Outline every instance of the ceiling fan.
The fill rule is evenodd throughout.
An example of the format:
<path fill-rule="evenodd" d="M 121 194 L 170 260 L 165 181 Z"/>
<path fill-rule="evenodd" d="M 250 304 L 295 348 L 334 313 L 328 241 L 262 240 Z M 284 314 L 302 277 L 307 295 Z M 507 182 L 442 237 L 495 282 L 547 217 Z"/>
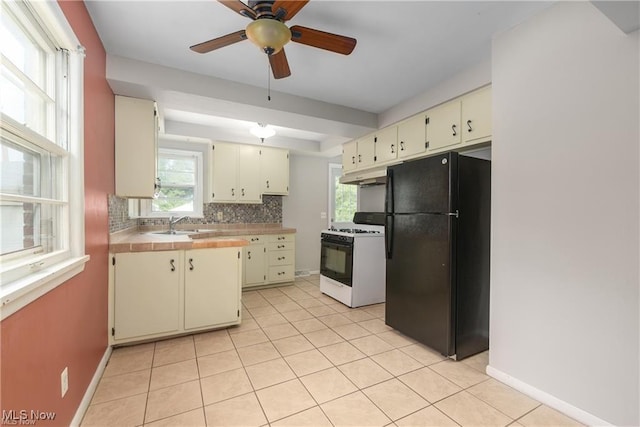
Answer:
<path fill-rule="evenodd" d="M 285 44 L 291 41 L 345 55 L 349 55 L 356 46 L 356 39 L 296 25 L 289 28 L 283 23 L 293 18 L 310 0 L 259 0 L 249 1 L 248 5 L 239 0 L 217 0 L 221 3 L 239 14 L 252 20 L 245 29 L 191 46 L 190 49 L 199 53 L 206 53 L 248 39 L 258 46 L 268 55 L 274 78 L 279 79 L 291 76 L 289 65 L 283 48 Z"/>

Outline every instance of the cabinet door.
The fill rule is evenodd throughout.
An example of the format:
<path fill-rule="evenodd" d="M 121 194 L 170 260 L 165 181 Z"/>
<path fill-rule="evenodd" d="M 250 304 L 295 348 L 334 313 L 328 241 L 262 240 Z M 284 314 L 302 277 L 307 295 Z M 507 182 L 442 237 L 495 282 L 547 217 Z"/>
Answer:
<path fill-rule="evenodd" d="M 426 150 L 426 118 L 424 112 L 403 122 L 398 125 L 398 143 L 399 147 L 398 156 L 400 158 L 404 158 L 416 156 L 425 152 Z"/>
<path fill-rule="evenodd" d="M 485 138 L 488 139 L 492 136 L 492 109 L 491 88 L 487 87 L 471 94 L 462 99 L 462 114 L 463 142 L 472 141 Z"/>
<path fill-rule="evenodd" d="M 179 316 L 180 276 L 183 270 L 179 251 L 124 253 L 115 254 L 114 303 L 114 317 L 115 339 L 123 339 L 179 331 Z"/>
<path fill-rule="evenodd" d="M 241 267 L 240 248 L 226 248 L 198 249 L 185 251 L 185 329 L 190 329 L 227 324 L 239 321 Z"/>
<path fill-rule="evenodd" d="M 455 100 L 442 105 L 427 112 L 428 122 L 426 131 L 427 131 L 428 150 L 433 151 L 448 146 L 461 143 L 461 138 L 462 130 L 460 125 L 461 117 L 461 109 L 459 100 Z"/>
<path fill-rule="evenodd" d="M 154 101 L 121 96 L 115 96 L 115 174 L 116 194 L 123 197 L 150 198 L 154 196 L 157 173 L 157 144 L 158 126 L 156 106 Z"/>
<path fill-rule="evenodd" d="M 261 176 L 262 194 L 288 195 L 289 187 L 289 151 L 275 148 L 265 147 L 261 149 Z"/>
<path fill-rule="evenodd" d="M 238 153 L 236 145 L 217 143 L 212 144 L 212 145 L 210 168 L 210 175 L 211 179 L 210 186 L 211 190 L 210 201 L 215 202 L 232 202 L 236 201 L 238 192 L 236 187 L 238 168 Z"/>
<path fill-rule="evenodd" d="M 371 134 L 357 141 L 357 169 L 367 168 L 374 165 L 375 161 L 375 134 Z"/>
<path fill-rule="evenodd" d="M 263 284 L 266 279 L 266 248 L 264 244 L 260 245 L 251 245 L 244 247 L 244 279 L 243 286 L 253 286 Z"/>
<path fill-rule="evenodd" d="M 357 166 L 357 141 L 354 140 L 344 144 L 343 147 L 343 156 L 342 158 L 343 172 L 347 172 L 355 170 Z"/>
<path fill-rule="evenodd" d="M 252 203 L 261 203 L 260 168 L 260 149 L 256 146 L 242 145 L 238 147 L 238 170 L 237 199 L 239 202 Z"/>
<path fill-rule="evenodd" d="M 377 132 L 375 138 L 375 159 L 376 163 L 383 163 L 397 159 L 398 151 L 398 130 L 397 126 L 390 126 Z"/>

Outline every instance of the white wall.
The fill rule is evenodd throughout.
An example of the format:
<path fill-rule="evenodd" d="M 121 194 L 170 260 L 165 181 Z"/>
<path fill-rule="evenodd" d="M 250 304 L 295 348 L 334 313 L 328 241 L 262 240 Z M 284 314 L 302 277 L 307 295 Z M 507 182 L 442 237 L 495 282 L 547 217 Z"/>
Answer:
<path fill-rule="evenodd" d="M 318 271 L 320 266 L 320 238 L 321 230 L 328 228 L 328 220 L 321 217 L 321 212 L 327 213 L 328 195 L 328 179 L 329 163 L 341 163 L 341 158 L 328 158 L 290 154 L 290 188 L 289 195 L 283 198 L 283 226 L 297 228 L 296 245 L 296 263 L 295 270 Z"/>
<path fill-rule="evenodd" d="M 491 316 L 490 321 L 490 374 L 501 375 L 567 405 L 563 408 L 591 423 L 601 420 L 618 425 L 639 425 L 639 226 L 639 33 L 625 35 L 588 2 L 562 2 L 528 21 L 494 38 L 492 58 L 493 95 Z"/>

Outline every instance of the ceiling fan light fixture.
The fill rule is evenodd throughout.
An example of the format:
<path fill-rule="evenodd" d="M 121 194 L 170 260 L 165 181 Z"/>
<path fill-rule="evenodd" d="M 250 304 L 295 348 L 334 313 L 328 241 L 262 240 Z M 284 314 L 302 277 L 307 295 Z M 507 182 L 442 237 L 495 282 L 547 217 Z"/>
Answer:
<path fill-rule="evenodd" d="M 274 136 L 276 132 L 272 127 L 266 124 L 260 123 L 255 124 L 257 125 L 252 126 L 249 130 L 251 134 L 261 139 L 265 139 Z"/>
<path fill-rule="evenodd" d="M 277 53 L 291 40 L 291 32 L 287 26 L 276 19 L 264 18 L 253 21 L 246 27 L 245 32 L 248 39 L 270 56 Z"/>

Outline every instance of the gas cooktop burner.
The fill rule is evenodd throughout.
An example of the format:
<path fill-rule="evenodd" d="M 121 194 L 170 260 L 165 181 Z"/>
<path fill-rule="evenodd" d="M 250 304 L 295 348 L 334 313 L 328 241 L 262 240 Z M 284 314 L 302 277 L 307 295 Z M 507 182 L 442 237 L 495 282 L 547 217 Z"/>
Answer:
<path fill-rule="evenodd" d="M 354 234 L 367 233 L 369 234 L 380 233 L 380 231 L 371 230 L 357 229 L 353 229 L 345 228 L 337 229 L 333 227 L 329 230 L 334 231 L 336 231 L 345 233 Z"/>

